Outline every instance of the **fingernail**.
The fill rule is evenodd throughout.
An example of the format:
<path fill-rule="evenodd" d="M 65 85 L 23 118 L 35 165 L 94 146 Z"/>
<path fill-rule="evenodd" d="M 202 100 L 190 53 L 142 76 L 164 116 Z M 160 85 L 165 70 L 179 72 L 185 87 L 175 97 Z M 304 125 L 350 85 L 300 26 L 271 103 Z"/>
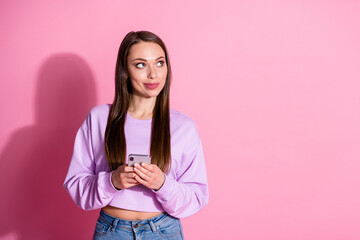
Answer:
<path fill-rule="evenodd" d="M 145 166 L 146 163 L 141 163 L 142 166 Z"/>

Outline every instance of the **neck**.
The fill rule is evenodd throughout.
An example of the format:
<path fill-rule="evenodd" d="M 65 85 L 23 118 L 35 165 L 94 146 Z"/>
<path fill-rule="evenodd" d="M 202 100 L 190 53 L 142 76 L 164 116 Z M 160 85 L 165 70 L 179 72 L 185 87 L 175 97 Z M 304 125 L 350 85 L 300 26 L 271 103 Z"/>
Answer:
<path fill-rule="evenodd" d="M 151 119 L 153 114 L 153 110 L 156 102 L 156 97 L 150 98 L 145 98 L 134 95 L 131 95 L 129 108 L 128 109 L 128 115 L 129 113 L 131 117 L 138 119 Z"/>

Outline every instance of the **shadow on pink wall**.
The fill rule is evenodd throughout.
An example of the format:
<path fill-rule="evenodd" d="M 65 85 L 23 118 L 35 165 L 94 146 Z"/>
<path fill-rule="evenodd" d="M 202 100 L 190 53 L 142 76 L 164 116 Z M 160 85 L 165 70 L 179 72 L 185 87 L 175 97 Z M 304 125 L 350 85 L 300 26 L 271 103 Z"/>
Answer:
<path fill-rule="evenodd" d="M 62 186 L 71 157 L 75 135 L 90 108 L 96 104 L 96 95 L 94 78 L 90 69 L 86 62 L 78 56 L 70 53 L 52 55 L 48 58 L 40 68 L 36 93 L 35 106 L 36 120 L 34 125 L 24 127 L 13 133 L 0 156 L 0 190 L 1 194 L 0 203 L 0 238 L 6 235 L 16 236 L 17 239 L 90 239 L 95 225 L 97 211 L 87 213 L 76 207 Z"/>

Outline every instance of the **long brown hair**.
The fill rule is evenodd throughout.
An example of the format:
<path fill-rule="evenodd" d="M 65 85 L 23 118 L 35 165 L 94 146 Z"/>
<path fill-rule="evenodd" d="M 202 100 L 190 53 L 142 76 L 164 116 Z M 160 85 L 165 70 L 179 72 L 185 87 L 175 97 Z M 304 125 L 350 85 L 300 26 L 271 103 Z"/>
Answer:
<path fill-rule="evenodd" d="M 105 135 L 105 149 L 108 163 L 111 170 L 115 170 L 121 165 L 126 164 L 126 141 L 124 128 L 127 112 L 129 107 L 132 90 L 132 86 L 130 80 L 127 67 L 127 58 L 129 53 L 130 47 L 134 44 L 141 42 L 152 42 L 158 44 L 163 50 L 165 54 L 165 59 L 167 67 L 167 75 L 164 87 L 157 97 L 153 112 L 151 134 L 151 143 L 150 147 L 151 163 L 156 165 L 164 172 L 168 172 L 170 168 L 171 149 L 170 144 L 170 122 L 169 95 L 171 76 L 171 70 L 169 58 L 165 45 L 159 37 L 153 33 L 146 31 L 132 32 L 127 33 L 119 48 L 116 66 L 115 77 L 115 97 L 109 115 Z"/>

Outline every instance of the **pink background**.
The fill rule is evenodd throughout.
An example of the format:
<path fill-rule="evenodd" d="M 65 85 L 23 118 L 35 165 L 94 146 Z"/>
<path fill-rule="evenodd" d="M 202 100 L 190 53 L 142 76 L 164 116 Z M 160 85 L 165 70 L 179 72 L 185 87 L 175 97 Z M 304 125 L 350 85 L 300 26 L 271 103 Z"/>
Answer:
<path fill-rule="evenodd" d="M 0 101 L 1 107 L 0 130 L 0 239 L 91 239 L 98 211 L 85 212 L 77 208 L 62 187 L 72 152 L 74 137 L 87 112 L 93 105 L 112 102 L 114 87 L 114 69 L 118 46 L 127 32 L 133 30 L 150 30 L 162 37 L 169 49 L 174 74 L 171 100 L 172 107 L 189 115 L 196 121 L 203 141 L 210 187 L 210 204 L 197 214 L 183 220 L 186 239 L 216 239 L 277 240 L 360 239 L 360 5 L 357 0 L 331 1 L 144 1 L 87 0 L 71 1 L 26 1 L 2 0 L 0 4 Z"/>

